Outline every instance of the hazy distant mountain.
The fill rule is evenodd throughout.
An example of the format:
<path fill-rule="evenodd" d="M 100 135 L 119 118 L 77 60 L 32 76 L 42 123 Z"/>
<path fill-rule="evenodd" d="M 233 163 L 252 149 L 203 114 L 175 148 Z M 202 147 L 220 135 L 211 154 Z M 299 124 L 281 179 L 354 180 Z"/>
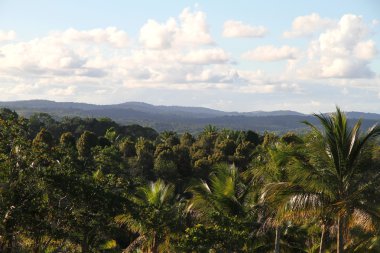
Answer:
<path fill-rule="evenodd" d="M 287 110 L 280 110 L 276 111 L 257 111 L 242 113 L 241 114 L 248 116 L 285 116 L 289 115 L 296 116 L 305 116 L 307 115 L 298 112 Z"/>
<path fill-rule="evenodd" d="M 241 112 L 227 112 L 200 107 L 164 106 L 157 106 L 140 102 L 128 102 L 120 104 L 108 105 L 98 105 L 82 103 L 64 102 L 57 102 L 45 100 L 29 100 L 24 101 L 0 102 L 0 107 L 6 107 L 14 110 L 27 117 L 34 113 L 43 112 L 49 113 L 56 118 L 61 118 L 67 116 L 72 117 L 76 116 L 83 117 L 106 117 L 122 124 L 131 124 L 135 123 L 152 127 L 159 131 L 167 130 L 197 132 L 203 129 L 205 125 L 210 124 L 214 125 L 220 128 L 245 129 L 250 129 L 261 132 L 266 131 L 286 132 L 287 131 L 301 131 L 307 128 L 301 122 L 306 120 L 318 123 L 313 116 L 293 111 L 284 110 L 268 112 L 263 111 Z M 353 119 L 364 118 L 363 127 L 366 128 L 380 121 L 380 114 L 356 112 L 348 112 L 348 117 Z"/>
<path fill-rule="evenodd" d="M 230 113 L 212 109 L 201 107 L 195 107 L 173 106 L 163 106 L 161 105 L 157 106 L 145 103 L 139 102 L 126 102 L 126 103 L 104 106 L 110 108 L 129 109 L 146 112 L 152 113 L 153 112 L 163 114 L 172 114 L 177 115 L 190 114 L 195 117 L 201 117 L 220 116 L 233 114 L 237 113 Z"/>
<path fill-rule="evenodd" d="M 372 113 L 356 112 L 347 112 L 347 116 L 350 118 L 360 119 L 360 118 L 364 119 L 379 120 L 380 120 L 380 114 Z"/>

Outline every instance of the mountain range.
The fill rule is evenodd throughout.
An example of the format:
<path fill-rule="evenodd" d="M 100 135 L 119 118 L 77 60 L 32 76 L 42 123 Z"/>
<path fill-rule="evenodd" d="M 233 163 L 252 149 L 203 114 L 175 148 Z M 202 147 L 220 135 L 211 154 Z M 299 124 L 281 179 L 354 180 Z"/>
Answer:
<path fill-rule="evenodd" d="M 57 102 L 46 100 L 26 100 L 18 101 L 0 102 L 0 106 L 14 110 L 23 116 L 28 117 L 35 113 L 48 113 L 57 119 L 64 117 L 87 117 L 102 118 L 107 117 L 121 124 L 139 124 L 145 126 L 149 126 L 159 131 L 165 131 L 163 130 L 182 132 L 188 131 L 194 133 L 201 131 L 205 125 L 211 124 L 221 128 L 227 128 L 243 130 L 251 129 L 258 132 L 271 131 L 282 133 L 289 131 L 303 131 L 308 128 L 301 122 L 306 120 L 316 124 L 318 124 L 314 116 L 310 115 L 288 110 L 281 110 L 275 111 L 229 112 L 201 107 L 167 106 L 157 105 L 153 105 L 141 102 L 128 102 L 119 104 L 107 105 L 99 105 L 83 103 L 65 102 Z M 363 119 L 363 128 L 367 128 L 375 124 L 380 121 L 380 114 L 359 112 L 346 112 L 347 115 L 351 122 L 359 118 Z"/>

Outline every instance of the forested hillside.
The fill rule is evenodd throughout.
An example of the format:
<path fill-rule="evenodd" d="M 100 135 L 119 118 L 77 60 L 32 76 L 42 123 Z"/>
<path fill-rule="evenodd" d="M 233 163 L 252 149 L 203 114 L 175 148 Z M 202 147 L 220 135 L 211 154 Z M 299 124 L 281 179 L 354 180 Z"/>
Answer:
<path fill-rule="evenodd" d="M 154 129 L 137 125 L 121 125 L 107 118 L 64 118 L 58 121 L 48 114 L 41 113 L 25 118 L 8 109 L 1 109 L 0 115 L 0 252 L 277 252 L 380 252 L 380 163 L 379 126 L 369 129 L 353 122 L 348 123 L 346 115 L 338 109 L 333 115 L 315 115 L 310 122 L 303 123 L 308 130 L 300 134 L 289 132 L 279 135 L 270 132 L 258 133 L 251 130 L 234 130 L 218 128 L 212 125 L 204 125 L 200 134 L 180 133 L 169 131 L 158 132 Z"/>
<path fill-rule="evenodd" d="M 56 120 L 64 120 L 68 117 L 95 118 L 108 118 L 122 125 L 137 124 L 150 127 L 160 132 L 165 131 L 174 131 L 178 133 L 182 133 L 189 132 L 194 134 L 202 131 L 205 125 L 211 124 L 220 128 L 226 128 L 236 130 L 254 130 L 260 133 L 267 131 L 272 131 L 281 134 L 283 134 L 289 131 L 300 132 L 307 130 L 307 127 L 301 122 L 307 120 L 319 125 L 319 122 L 311 115 L 304 114 L 293 111 L 276 111 L 266 112 L 262 111 L 242 112 L 228 112 L 200 107 L 168 106 L 157 106 L 145 103 L 137 102 L 128 102 L 120 104 L 108 105 L 98 105 L 81 103 L 65 102 L 57 102 L 45 100 L 27 100 L 23 101 L 0 102 L 0 106 L 14 110 L 20 115 L 26 117 L 30 117 L 40 113 L 47 113 Z M 363 117 L 363 125 L 365 129 L 380 121 L 380 115 L 374 113 L 348 112 L 347 116 L 352 121 Z"/>

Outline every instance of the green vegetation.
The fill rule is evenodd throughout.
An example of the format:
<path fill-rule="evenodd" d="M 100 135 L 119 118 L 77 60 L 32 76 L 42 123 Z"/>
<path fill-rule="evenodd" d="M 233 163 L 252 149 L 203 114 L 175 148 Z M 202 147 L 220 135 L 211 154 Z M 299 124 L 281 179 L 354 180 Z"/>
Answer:
<path fill-rule="evenodd" d="M 158 133 L 152 129 L 136 125 L 122 126 L 107 118 L 98 119 L 66 118 L 59 121 L 44 113 L 34 114 L 28 120 L 7 109 L 1 109 L 0 117 L 0 252 L 234 252 L 380 252 L 380 146 L 377 138 L 380 134 L 380 127 L 374 127 L 365 132 L 361 130 L 361 120 L 354 125 L 348 124 L 345 114 L 338 109 L 332 115 L 315 115 L 319 127 L 305 121 L 311 130 L 301 135 L 289 132 L 281 136 L 270 133 L 258 134 L 252 131 L 220 129 L 210 125 L 196 136 L 168 131 Z"/>

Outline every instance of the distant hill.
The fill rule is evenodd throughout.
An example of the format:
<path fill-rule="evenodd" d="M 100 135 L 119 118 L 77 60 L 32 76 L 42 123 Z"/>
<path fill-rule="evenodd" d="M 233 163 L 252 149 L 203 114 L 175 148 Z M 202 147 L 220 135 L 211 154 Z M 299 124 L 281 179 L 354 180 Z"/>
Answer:
<path fill-rule="evenodd" d="M 298 112 L 287 110 L 279 110 L 277 111 L 257 111 L 242 113 L 241 114 L 248 116 L 254 116 L 258 117 L 265 116 L 290 116 L 288 115 L 295 116 L 305 116 L 307 115 Z"/>
<path fill-rule="evenodd" d="M 28 117 L 35 113 L 43 112 L 48 113 L 58 119 L 64 117 L 82 117 L 109 118 L 121 124 L 138 124 L 151 127 L 158 131 L 171 130 L 179 132 L 183 132 L 188 131 L 193 133 L 201 131 L 205 125 L 210 124 L 214 125 L 220 128 L 227 128 L 244 130 L 251 129 L 259 132 L 270 131 L 283 133 L 289 131 L 303 131 L 308 128 L 301 122 L 307 120 L 317 124 L 318 123 L 313 116 L 287 110 L 273 111 L 267 112 L 263 111 L 241 112 L 228 112 L 201 107 L 163 106 L 157 106 L 140 102 L 128 102 L 120 104 L 108 105 L 98 105 L 82 103 L 66 102 L 57 102 L 46 100 L 28 100 L 22 101 L 0 102 L 0 107 L 5 107 L 14 110 L 23 116 Z M 380 121 L 380 114 L 357 112 L 347 112 L 348 118 L 354 119 L 363 118 L 363 127 L 367 128 Z"/>
<path fill-rule="evenodd" d="M 348 119 L 349 118 L 358 119 L 362 118 L 363 119 L 377 120 L 378 122 L 380 119 L 380 114 L 372 113 L 356 112 L 347 112 Z"/>

